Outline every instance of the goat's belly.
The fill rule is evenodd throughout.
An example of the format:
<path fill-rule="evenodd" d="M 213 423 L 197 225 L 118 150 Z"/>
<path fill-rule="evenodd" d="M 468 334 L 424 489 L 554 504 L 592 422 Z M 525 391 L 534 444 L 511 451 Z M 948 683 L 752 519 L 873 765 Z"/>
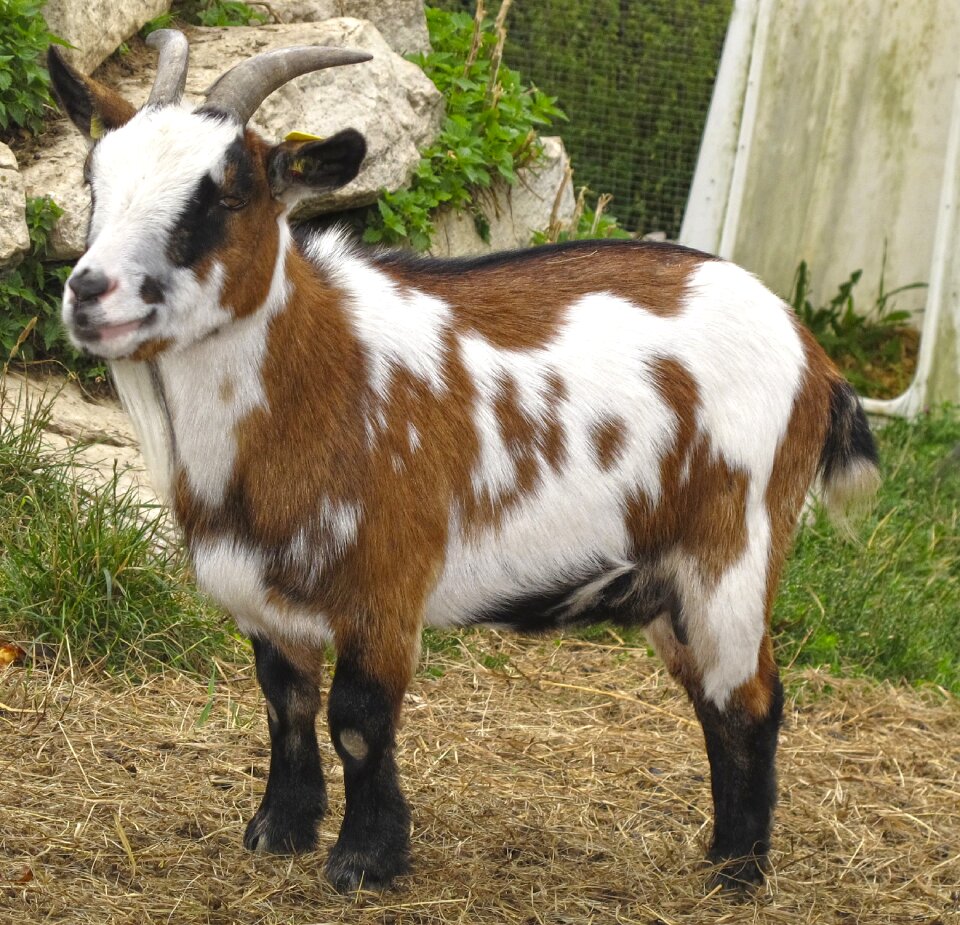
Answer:
<path fill-rule="evenodd" d="M 589 498 L 582 487 L 574 492 L 561 480 L 546 487 L 504 517 L 498 527 L 465 533 L 454 516 L 443 570 L 426 606 L 425 621 L 435 627 L 490 621 L 539 630 L 577 617 L 564 602 L 579 590 L 600 589 L 634 566 L 627 560 L 630 543 L 623 517 L 621 493 L 595 480 Z"/>

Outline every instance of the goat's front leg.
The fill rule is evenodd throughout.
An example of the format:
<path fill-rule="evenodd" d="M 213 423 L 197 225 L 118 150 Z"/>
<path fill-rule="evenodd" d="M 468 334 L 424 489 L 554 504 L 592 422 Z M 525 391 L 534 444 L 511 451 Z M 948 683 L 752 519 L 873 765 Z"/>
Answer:
<path fill-rule="evenodd" d="M 328 807 L 316 736 L 315 721 L 320 705 L 320 695 L 316 677 L 322 663 L 322 650 L 313 647 L 305 648 L 295 659 L 268 640 L 252 637 L 257 675 L 266 700 L 271 747 L 269 776 L 261 805 L 247 827 L 243 845 L 250 850 L 283 854 L 306 852 L 316 848 L 316 826 Z"/>
<path fill-rule="evenodd" d="M 328 705 L 329 728 L 333 744 L 343 763 L 346 807 L 339 837 L 327 861 L 326 876 L 340 892 L 362 888 L 383 889 L 409 868 L 410 812 L 399 786 L 395 757 L 395 736 L 403 695 L 410 680 L 418 652 L 419 628 L 402 629 L 395 625 L 381 633 L 362 632 L 354 625 L 336 639 L 338 657 Z"/>

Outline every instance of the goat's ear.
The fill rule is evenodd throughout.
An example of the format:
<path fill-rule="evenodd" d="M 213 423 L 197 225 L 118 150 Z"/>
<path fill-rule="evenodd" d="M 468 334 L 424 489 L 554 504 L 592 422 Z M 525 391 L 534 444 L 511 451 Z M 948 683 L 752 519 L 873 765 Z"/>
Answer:
<path fill-rule="evenodd" d="M 118 128 L 127 122 L 136 112 L 135 108 L 121 96 L 97 81 L 81 74 L 66 62 L 57 48 L 51 45 L 46 58 L 53 88 L 64 110 L 81 132 L 89 139 L 95 141 L 107 131 Z"/>
<path fill-rule="evenodd" d="M 366 142 L 360 133 L 352 129 L 347 129 L 327 139 L 303 141 L 299 140 L 287 140 L 273 147 L 268 154 L 267 170 L 272 194 L 278 198 L 288 191 L 296 193 L 298 187 L 304 192 L 310 190 L 323 191 L 337 189 L 347 184 L 357 175 L 366 152 Z"/>

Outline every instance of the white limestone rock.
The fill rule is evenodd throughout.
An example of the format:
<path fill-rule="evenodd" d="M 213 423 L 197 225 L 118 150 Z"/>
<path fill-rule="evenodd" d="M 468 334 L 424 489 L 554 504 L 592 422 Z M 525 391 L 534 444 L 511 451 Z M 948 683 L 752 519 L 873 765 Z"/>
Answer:
<path fill-rule="evenodd" d="M 9 147 L 0 142 L 0 269 L 12 266 L 19 262 L 29 247 L 29 236 L 25 218 L 25 199 L 24 186 L 16 159 Z"/>
<path fill-rule="evenodd" d="M 342 17 L 368 20 L 374 24 L 395 51 L 403 55 L 430 51 L 430 46 L 423 0 L 272 0 L 271 8 L 281 22 L 313 22 Z"/>
<path fill-rule="evenodd" d="M 172 0 L 59 0 L 48 0 L 42 11 L 51 32 L 69 42 L 75 48 L 63 50 L 70 63 L 85 73 L 90 73 L 123 43 L 137 32 L 144 24 L 169 10 Z"/>
<path fill-rule="evenodd" d="M 303 200 L 294 213 L 302 218 L 374 203 L 383 188 L 395 190 L 405 185 L 420 160 L 419 149 L 433 141 L 439 131 L 444 113 L 442 95 L 418 67 L 392 51 L 373 24 L 348 17 L 320 22 L 241 28 L 190 29 L 191 63 L 187 81 L 186 102 L 197 106 L 214 80 L 232 65 L 259 52 L 299 44 L 361 48 L 374 54 L 373 61 L 330 69 L 299 77 L 270 96 L 250 122 L 269 141 L 279 141 L 293 129 L 326 137 L 348 127 L 360 131 L 367 140 L 368 152 L 359 176 L 344 189 Z M 82 165 L 87 147 L 74 128 L 64 120 L 39 160 L 29 165 L 23 174 L 29 195 L 49 195 L 66 211 L 51 240 L 52 255 L 59 259 L 73 259 L 83 251 L 90 199 L 82 184 Z M 155 61 L 150 57 L 149 65 L 115 87 L 137 106 L 146 101 L 155 72 Z"/>

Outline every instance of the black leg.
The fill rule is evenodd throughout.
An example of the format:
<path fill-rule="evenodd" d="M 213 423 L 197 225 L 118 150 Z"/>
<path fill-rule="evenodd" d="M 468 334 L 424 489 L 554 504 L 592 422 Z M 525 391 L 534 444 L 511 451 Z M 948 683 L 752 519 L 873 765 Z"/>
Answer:
<path fill-rule="evenodd" d="M 773 810 L 776 798 L 775 756 L 783 706 L 783 692 L 779 679 L 774 676 L 771 681 L 768 709 L 763 716 L 755 716 L 735 695 L 723 711 L 700 697 L 695 698 L 696 711 L 703 727 L 711 773 L 711 783 L 715 813 L 714 831 L 708 861 L 719 866 L 714 882 L 731 889 L 751 888 L 763 882 L 769 848 Z"/>
<path fill-rule="evenodd" d="M 268 641 L 254 637 L 252 641 L 256 659 L 257 676 L 266 699 L 271 746 L 270 769 L 265 793 L 259 808 L 247 827 L 243 845 L 250 850 L 284 854 L 306 852 L 316 848 L 316 825 L 326 811 L 327 801 L 316 736 L 315 721 L 320 705 L 320 694 L 315 680 L 298 668 L 276 647 Z"/>
<path fill-rule="evenodd" d="M 389 692 L 385 684 L 374 678 L 351 656 L 342 654 L 338 661 L 329 699 L 328 713 L 331 739 L 343 763 L 346 804 L 345 813 L 338 840 L 329 857 L 326 867 L 327 878 L 341 893 L 362 887 L 376 890 L 389 886 L 393 878 L 409 871 L 410 812 L 400 789 L 395 762 L 395 727 L 403 688 Z"/>

